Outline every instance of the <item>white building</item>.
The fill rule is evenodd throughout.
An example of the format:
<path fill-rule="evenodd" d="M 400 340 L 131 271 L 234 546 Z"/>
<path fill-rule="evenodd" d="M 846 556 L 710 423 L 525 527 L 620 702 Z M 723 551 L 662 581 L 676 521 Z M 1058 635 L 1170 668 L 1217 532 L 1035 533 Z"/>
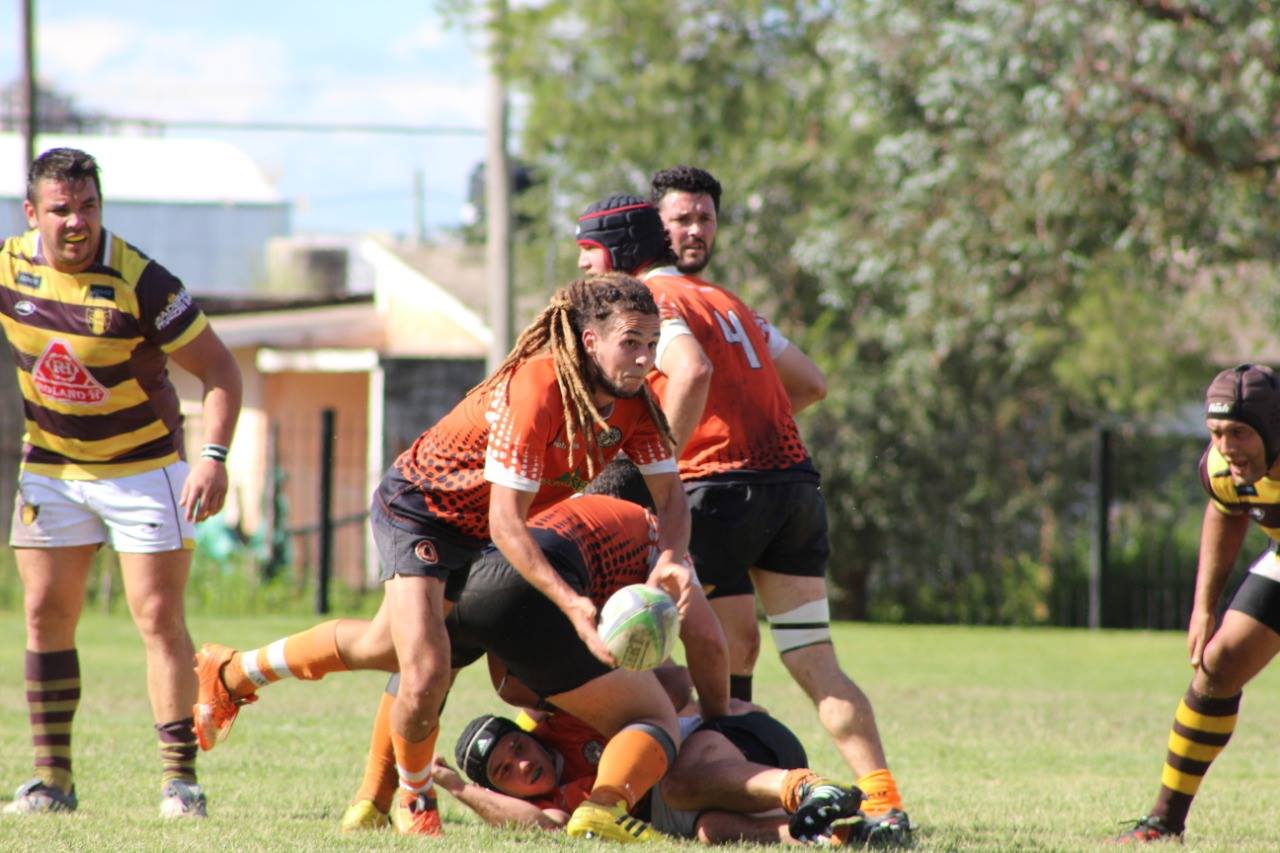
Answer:
<path fill-rule="evenodd" d="M 266 275 L 264 248 L 269 240 L 289 233 L 291 208 L 247 154 L 229 144 L 213 140 L 152 136 L 43 134 L 38 137 L 37 153 L 55 147 L 75 147 L 92 154 L 99 162 L 104 203 L 104 226 L 164 265 L 197 294 L 237 295 L 263 291 Z M 0 133 L 0 235 L 9 236 L 28 229 L 22 205 L 26 193 L 23 139 L 19 134 Z"/>

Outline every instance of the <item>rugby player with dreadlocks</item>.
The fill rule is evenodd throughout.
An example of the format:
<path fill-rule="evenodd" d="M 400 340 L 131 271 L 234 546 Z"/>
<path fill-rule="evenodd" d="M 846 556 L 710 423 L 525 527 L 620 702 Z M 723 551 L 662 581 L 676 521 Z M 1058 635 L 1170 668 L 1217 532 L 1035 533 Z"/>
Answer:
<path fill-rule="evenodd" d="M 1176 710 L 1156 801 L 1150 812 L 1117 840 L 1131 844 L 1181 838 L 1192 802 L 1208 769 L 1227 744 L 1236 726 L 1243 688 L 1280 652 L 1280 561 L 1276 549 L 1280 541 L 1280 378 L 1267 366 L 1244 364 L 1217 374 L 1206 391 L 1205 414 L 1210 443 L 1199 464 L 1200 479 L 1209 496 L 1203 519 L 1193 605 L 1187 636 L 1190 663 L 1196 672 Z M 1254 563 L 1234 595 L 1219 627 L 1216 623 L 1218 603 L 1253 519 L 1273 542 Z"/>
<path fill-rule="evenodd" d="M 200 689 L 195 715 L 200 747 L 210 749 L 228 732 L 241 705 L 257 700 L 257 690 L 283 678 L 318 679 L 331 672 L 371 668 L 400 673 L 401 681 L 391 712 L 392 735 L 403 800 L 398 828 L 407 834 L 440 834 L 440 822 L 432 792 L 431 766 L 440 710 L 450 681 L 450 645 L 445 626 L 447 582 L 460 577 L 490 539 L 510 565 L 564 614 L 589 651 L 607 665 L 615 663 L 595 629 L 596 609 L 590 598 L 574 590 L 549 563 L 527 528 L 527 518 L 581 490 L 620 449 L 638 465 L 655 500 L 661 535 L 653 576 L 685 607 L 691 573 L 683 566 L 689 532 L 688 509 L 671 454 L 671 431 L 645 385 L 659 335 L 658 309 L 645 285 L 631 277 L 616 273 L 588 276 L 561 289 L 517 341 L 504 363 L 397 459 L 378 487 L 371 505 L 371 529 L 382 563 L 384 600 L 373 620 L 332 620 L 248 652 L 208 643 L 196 657 Z"/>

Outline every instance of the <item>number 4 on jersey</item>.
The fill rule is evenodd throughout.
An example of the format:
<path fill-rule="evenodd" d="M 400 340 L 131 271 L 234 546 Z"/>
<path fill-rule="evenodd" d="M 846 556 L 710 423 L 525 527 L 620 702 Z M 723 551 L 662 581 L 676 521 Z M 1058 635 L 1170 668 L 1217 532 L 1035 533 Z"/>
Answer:
<path fill-rule="evenodd" d="M 728 320 L 716 310 L 714 314 L 726 341 L 731 344 L 736 343 L 742 347 L 749 366 L 754 369 L 760 368 L 761 364 L 740 320 L 733 310 L 728 310 Z"/>

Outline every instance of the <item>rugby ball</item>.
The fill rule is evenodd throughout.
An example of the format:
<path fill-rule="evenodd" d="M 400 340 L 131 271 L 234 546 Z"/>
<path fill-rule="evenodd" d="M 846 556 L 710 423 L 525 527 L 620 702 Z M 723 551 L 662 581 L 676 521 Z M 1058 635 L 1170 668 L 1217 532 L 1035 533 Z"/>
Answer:
<path fill-rule="evenodd" d="M 605 603 L 600 612 L 599 633 L 621 668 L 632 670 L 647 670 L 655 668 L 668 657 L 678 633 L 678 613 L 675 603 L 664 591 L 641 584 L 633 584 L 619 589 Z"/>

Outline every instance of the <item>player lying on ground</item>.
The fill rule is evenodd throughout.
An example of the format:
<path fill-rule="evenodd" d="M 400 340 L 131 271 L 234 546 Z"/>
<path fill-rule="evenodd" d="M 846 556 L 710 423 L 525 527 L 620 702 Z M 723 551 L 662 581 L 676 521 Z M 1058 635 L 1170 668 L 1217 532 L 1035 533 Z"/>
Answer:
<path fill-rule="evenodd" d="M 1209 495 L 1203 521 L 1193 607 L 1188 630 L 1188 653 L 1195 674 L 1175 713 L 1156 802 L 1148 814 L 1118 840 L 1139 843 L 1181 837 L 1192 802 L 1210 765 L 1226 746 L 1236 726 L 1243 687 L 1280 652 L 1280 561 L 1275 550 L 1280 540 L 1280 379 L 1269 367 L 1245 364 L 1218 374 L 1206 390 L 1205 415 L 1211 442 L 1200 462 L 1200 478 Z M 1231 600 L 1220 627 L 1215 628 L 1218 603 L 1253 518 L 1273 543 L 1256 561 Z"/>
<path fill-rule="evenodd" d="M 732 715 L 705 722 L 697 715 L 680 717 L 684 739 L 675 763 L 636 811 L 662 833 L 711 843 L 748 841 L 760 843 L 830 842 L 833 831 L 846 841 L 858 830 L 861 792 L 826 781 L 809 769 L 803 746 L 790 730 L 758 708 L 735 700 Z M 434 781 L 490 824 L 558 829 L 594 782 L 601 735 L 566 713 L 554 711 L 537 722 L 522 713 L 521 724 L 490 714 L 474 719 L 457 740 L 454 759 L 472 783 L 437 757 Z"/>
<path fill-rule="evenodd" d="M 258 690 L 282 678 L 317 679 L 331 672 L 370 668 L 401 673 L 401 686 L 391 715 L 396 759 L 406 800 L 419 817 L 408 831 L 435 835 L 440 827 L 431 794 L 430 766 L 438 729 L 438 713 L 449 685 L 449 637 L 444 626 L 448 584 L 465 571 L 490 539 L 514 569 L 567 620 L 590 653 L 604 661 L 612 661 L 595 628 L 596 606 L 555 571 L 533 538 L 526 519 L 581 489 L 621 449 L 638 463 L 657 501 L 662 530 L 656 542 L 657 566 L 682 604 L 687 604 L 689 572 L 683 568 L 689 526 L 687 505 L 670 454 L 671 438 L 662 413 L 649 397 L 643 380 L 651 366 L 658 335 L 657 308 L 644 284 L 623 275 L 588 276 L 558 291 L 548 306 L 522 334 L 504 363 L 401 456 L 383 478 L 371 505 L 371 529 L 381 557 L 384 600 L 374 620 L 333 620 L 243 654 L 224 646 L 208 644 L 196 658 L 200 685 L 195 724 L 201 747 L 209 750 L 229 730 L 240 705 L 256 700 Z"/>

